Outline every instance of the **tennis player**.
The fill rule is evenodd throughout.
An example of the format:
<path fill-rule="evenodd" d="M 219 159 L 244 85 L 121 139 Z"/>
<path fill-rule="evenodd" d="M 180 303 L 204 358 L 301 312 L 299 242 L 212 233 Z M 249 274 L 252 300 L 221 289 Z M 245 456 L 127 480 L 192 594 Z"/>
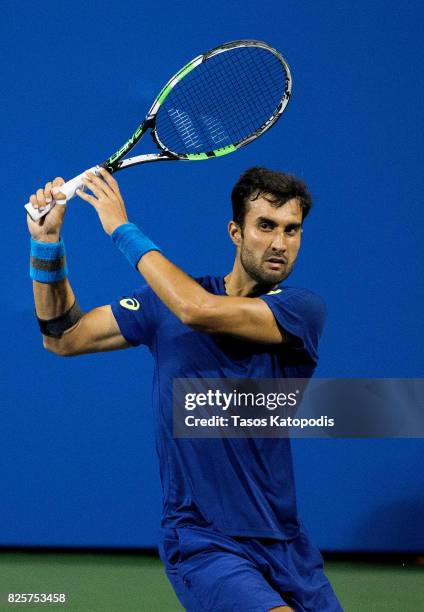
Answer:
<path fill-rule="evenodd" d="M 57 204 L 47 216 L 36 222 L 27 217 L 31 238 L 31 267 L 37 316 L 46 349 L 63 356 L 128 348 L 143 344 L 148 346 L 155 360 L 154 393 L 155 430 L 163 493 L 162 536 L 159 550 L 168 576 L 184 608 L 190 612 L 338 611 L 342 609 L 323 571 L 323 558 L 311 542 L 297 515 L 290 439 L 177 439 L 172 436 L 172 379 L 177 378 L 309 378 L 317 365 L 317 350 L 326 312 L 322 300 L 310 290 L 281 285 L 293 269 L 301 243 L 302 224 L 312 203 L 305 185 L 294 177 L 262 168 L 252 168 L 243 174 L 232 190 L 233 218 L 227 229 L 236 249 L 232 271 L 224 277 L 208 276 L 195 280 L 176 267 L 137 226 L 129 222 L 117 181 L 103 169 L 100 176 L 88 173 L 84 181 L 87 191 L 78 191 L 79 197 L 93 206 L 105 231 L 147 283 L 132 294 L 82 314 L 67 277 L 65 250 L 61 230 L 66 206 Z M 34 207 L 42 207 L 53 199 L 61 199 L 59 177 L 29 198 Z"/>

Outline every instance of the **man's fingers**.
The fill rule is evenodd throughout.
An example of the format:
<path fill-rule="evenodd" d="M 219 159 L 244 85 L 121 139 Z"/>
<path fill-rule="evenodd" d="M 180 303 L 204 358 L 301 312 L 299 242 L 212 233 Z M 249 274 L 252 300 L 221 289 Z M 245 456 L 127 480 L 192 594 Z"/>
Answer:
<path fill-rule="evenodd" d="M 38 208 L 42 209 L 53 200 L 61 200 L 66 199 L 66 196 L 57 188 L 64 184 L 65 180 L 61 177 L 57 177 L 52 181 L 46 183 L 44 188 L 39 188 L 35 194 L 31 194 L 29 201 L 35 209 L 39 209 Z"/>
<path fill-rule="evenodd" d="M 103 174 L 98 175 L 93 173 L 88 173 L 91 179 L 104 190 L 104 191 L 109 193 L 112 188 L 108 181 L 103 177 Z"/>
<path fill-rule="evenodd" d="M 66 196 L 61 192 L 59 187 L 53 187 L 52 190 L 52 194 L 54 199 L 57 200 L 62 200 L 66 199 Z"/>
<path fill-rule="evenodd" d="M 65 183 L 64 179 L 61 177 L 56 177 L 53 181 L 52 186 L 53 184 L 52 191 L 52 197 L 56 200 L 61 200 L 66 199 L 66 196 L 57 188 L 59 187 Z"/>
<path fill-rule="evenodd" d="M 91 173 L 85 173 L 82 179 L 84 185 L 87 187 L 99 198 L 102 196 L 110 197 L 110 189 L 106 183 L 100 178 Z"/>
<path fill-rule="evenodd" d="M 93 196 L 88 194 L 81 189 L 77 189 L 76 191 L 76 195 L 80 197 L 82 199 L 86 201 L 95 207 L 97 203 L 97 199 Z"/>
<path fill-rule="evenodd" d="M 46 202 L 45 198 L 44 189 L 40 188 L 39 188 L 36 193 L 36 197 L 38 206 L 39 208 L 43 208 L 46 206 Z"/>
<path fill-rule="evenodd" d="M 120 195 L 119 187 L 117 182 L 112 176 L 105 168 L 101 167 L 100 168 L 100 173 L 102 177 L 104 180 L 114 192 L 118 195 Z"/>
<path fill-rule="evenodd" d="M 52 188 L 52 184 L 51 182 L 47 182 L 44 189 L 44 195 L 46 203 L 50 203 L 52 201 L 53 197 L 51 192 Z"/>

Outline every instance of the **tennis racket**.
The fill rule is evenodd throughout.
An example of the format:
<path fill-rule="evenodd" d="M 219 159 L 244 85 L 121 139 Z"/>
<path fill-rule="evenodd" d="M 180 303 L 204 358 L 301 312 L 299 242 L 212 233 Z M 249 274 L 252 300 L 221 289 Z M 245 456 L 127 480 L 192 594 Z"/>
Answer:
<path fill-rule="evenodd" d="M 264 42 L 253 40 L 239 40 L 224 44 L 198 56 L 188 63 L 171 78 L 159 93 L 143 121 L 123 146 L 100 165 L 112 173 L 138 164 L 163 161 L 195 161 L 216 158 L 230 153 L 253 141 L 276 123 L 286 107 L 291 93 L 291 76 L 288 64 L 279 52 Z M 159 152 L 124 158 L 148 130 Z M 60 190 L 68 200 L 74 196 L 77 189 L 84 187 L 82 181 L 84 172 L 61 186 Z M 40 211 L 28 203 L 24 206 L 35 221 L 45 215 L 57 202 L 53 202 Z M 95 166 L 88 171 L 98 174 L 100 166 Z M 58 202 L 64 204 L 66 199 Z"/>

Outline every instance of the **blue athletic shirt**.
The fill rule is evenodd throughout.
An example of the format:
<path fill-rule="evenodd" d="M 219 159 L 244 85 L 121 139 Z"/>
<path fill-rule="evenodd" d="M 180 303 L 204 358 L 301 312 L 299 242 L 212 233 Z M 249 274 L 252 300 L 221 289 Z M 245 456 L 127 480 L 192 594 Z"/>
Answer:
<path fill-rule="evenodd" d="M 162 528 L 178 528 L 191 525 L 209 527 L 231 536 L 265 537 L 285 540 L 296 536 L 299 529 L 296 504 L 290 440 L 285 438 L 181 439 L 173 438 L 172 395 L 173 378 L 310 378 L 317 364 L 317 349 L 325 318 L 325 307 L 321 298 L 308 290 L 283 285 L 259 297 L 267 303 L 280 326 L 294 337 L 294 343 L 277 345 L 265 345 L 226 336 L 198 332 L 183 324 L 160 300 L 148 285 L 112 304 L 112 310 L 124 338 L 132 345 L 148 345 L 155 362 L 153 395 L 156 447 L 159 459 L 163 496 Z M 217 295 L 225 295 L 224 277 L 206 276 L 196 280 L 206 290 Z"/>

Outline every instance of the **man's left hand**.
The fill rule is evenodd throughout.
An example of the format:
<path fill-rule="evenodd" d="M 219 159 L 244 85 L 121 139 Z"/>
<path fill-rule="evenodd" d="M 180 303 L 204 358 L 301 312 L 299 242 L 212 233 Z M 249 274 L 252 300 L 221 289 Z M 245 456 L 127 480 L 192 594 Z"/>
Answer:
<path fill-rule="evenodd" d="M 107 234 L 111 235 L 116 228 L 121 225 L 128 222 L 124 201 L 121 195 L 117 181 L 104 168 L 100 168 L 100 175 L 98 176 L 90 172 L 86 173 L 83 178 L 83 184 L 91 191 L 91 195 L 80 189 L 76 192 L 79 197 L 92 205 L 98 214 L 104 230 Z"/>

